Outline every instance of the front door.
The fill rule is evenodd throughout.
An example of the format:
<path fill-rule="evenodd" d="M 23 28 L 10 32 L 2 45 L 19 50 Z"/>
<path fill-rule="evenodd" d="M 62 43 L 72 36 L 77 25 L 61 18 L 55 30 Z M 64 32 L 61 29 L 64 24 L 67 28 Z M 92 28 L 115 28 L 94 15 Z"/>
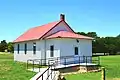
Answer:
<path fill-rule="evenodd" d="M 79 63 L 79 47 L 75 46 L 74 49 L 74 63 Z"/>

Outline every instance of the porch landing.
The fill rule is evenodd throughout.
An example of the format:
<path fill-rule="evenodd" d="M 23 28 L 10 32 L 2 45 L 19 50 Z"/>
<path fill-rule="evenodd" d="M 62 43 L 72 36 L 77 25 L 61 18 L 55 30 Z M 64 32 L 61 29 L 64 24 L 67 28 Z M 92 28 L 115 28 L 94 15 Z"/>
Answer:
<path fill-rule="evenodd" d="M 59 69 L 71 67 L 78 66 L 92 66 L 90 67 L 95 66 L 97 66 L 97 64 L 89 63 L 82 63 L 78 64 L 71 64 L 63 65 L 61 64 L 54 66 L 55 67 L 50 69 Z M 43 73 L 48 67 L 44 68 L 37 68 L 31 69 L 33 68 L 29 69 L 28 70 L 30 71 Z"/>
<path fill-rule="evenodd" d="M 89 63 L 79 63 L 81 64 L 77 63 L 79 64 L 70 64 L 64 65 L 60 64 L 55 66 L 55 69 L 59 69 L 64 68 L 77 66 L 97 66 L 97 64 Z"/>

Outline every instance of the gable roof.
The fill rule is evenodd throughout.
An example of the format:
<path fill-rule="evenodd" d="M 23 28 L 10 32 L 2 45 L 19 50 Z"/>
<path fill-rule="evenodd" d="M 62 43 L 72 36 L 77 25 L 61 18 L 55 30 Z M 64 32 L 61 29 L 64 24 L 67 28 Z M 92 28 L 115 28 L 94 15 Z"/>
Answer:
<path fill-rule="evenodd" d="M 49 23 L 41 26 L 35 27 L 30 29 L 20 36 L 15 40 L 14 39 L 13 43 L 27 41 L 34 40 L 43 39 L 47 38 L 45 39 L 49 38 L 47 39 L 52 38 L 56 37 L 55 38 L 58 36 L 58 35 L 62 37 L 66 37 L 69 38 L 67 37 L 72 38 L 79 38 L 83 39 L 81 38 L 86 39 L 91 39 L 87 37 L 81 35 L 81 37 L 76 34 L 75 33 L 71 28 L 65 21 L 65 17 L 62 13 L 60 16 L 60 20 L 58 21 Z M 70 32 L 67 32 L 61 31 L 46 38 L 46 34 L 52 30 L 54 28 L 60 23 L 63 22 L 64 22 L 65 25 L 67 25 L 67 29 L 68 28 Z"/>
<path fill-rule="evenodd" d="M 70 38 L 81 39 L 85 39 L 89 40 L 93 39 L 93 38 L 81 35 L 74 33 L 66 31 L 60 31 L 58 32 L 53 34 L 47 37 L 46 38 L 46 39 L 59 38 Z"/>
<path fill-rule="evenodd" d="M 59 23 L 64 22 L 65 26 L 66 24 L 67 26 L 71 32 L 74 32 L 71 28 L 64 20 L 60 20 L 60 21 L 53 22 L 40 26 L 35 27 L 30 29 L 20 36 L 15 40 L 13 41 L 14 43 L 19 42 L 27 41 L 32 40 L 36 40 L 40 39 L 45 35 L 59 24 Z"/>

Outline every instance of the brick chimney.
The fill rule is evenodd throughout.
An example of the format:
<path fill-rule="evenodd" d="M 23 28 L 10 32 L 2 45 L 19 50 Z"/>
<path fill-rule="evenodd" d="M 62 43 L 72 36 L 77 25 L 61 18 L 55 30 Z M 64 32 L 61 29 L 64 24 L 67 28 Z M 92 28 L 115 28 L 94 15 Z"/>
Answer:
<path fill-rule="evenodd" d="M 60 20 L 62 21 L 63 20 L 64 22 L 65 19 L 65 15 L 64 14 L 60 14 Z"/>

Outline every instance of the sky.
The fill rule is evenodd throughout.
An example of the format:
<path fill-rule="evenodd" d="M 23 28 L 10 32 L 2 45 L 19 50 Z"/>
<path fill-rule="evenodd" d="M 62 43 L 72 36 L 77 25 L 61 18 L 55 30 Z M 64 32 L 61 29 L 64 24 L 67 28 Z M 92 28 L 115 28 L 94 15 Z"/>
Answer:
<path fill-rule="evenodd" d="M 79 32 L 95 32 L 99 35 L 97 36 L 104 36 L 102 37 L 109 36 L 118 36 L 116 35 L 120 34 L 120 0 L 0 0 L 0 41 L 2 40 L 6 40 L 11 42 L 14 40 L 30 28 L 41 25 L 51 22 L 57 21 L 59 20 L 59 16 L 61 13 L 65 14 L 66 21 L 71 27 L 74 31 Z"/>

